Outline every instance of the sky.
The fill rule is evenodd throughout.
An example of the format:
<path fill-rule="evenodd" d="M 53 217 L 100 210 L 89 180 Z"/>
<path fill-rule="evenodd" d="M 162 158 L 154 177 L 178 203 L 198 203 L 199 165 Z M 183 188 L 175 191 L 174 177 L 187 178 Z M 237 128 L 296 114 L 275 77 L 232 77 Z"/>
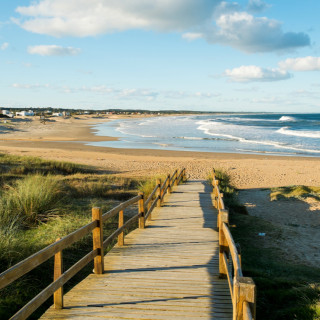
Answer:
<path fill-rule="evenodd" d="M 278 112 L 320 112 L 320 0 L 293 1 L 289 0 L 245 0 L 231 1 L 209 0 L 11 0 L 0 2 L 0 108 L 38 107 L 100 109 L 118 108 L 129 109 L 168 110 Z"/>

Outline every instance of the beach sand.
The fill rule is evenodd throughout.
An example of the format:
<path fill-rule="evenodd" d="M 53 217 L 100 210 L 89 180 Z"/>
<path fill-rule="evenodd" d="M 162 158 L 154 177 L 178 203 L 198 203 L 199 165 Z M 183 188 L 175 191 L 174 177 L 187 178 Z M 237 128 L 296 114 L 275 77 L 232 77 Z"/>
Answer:
<path fill-rule="evenodd" d="M 173 172 L 177 168 L 185 167 L 190 179 L 206 179 L 213 168 L 225 170 L 231 177 L 231 183 L 240 190 L 240 201 L 247 205 L 249 214 L 258 216 L 264 220 L 277 223 L 277 226 L 283 228 L 285 237 L 277 244 L 287 252 L 291 253 L 295 262 L 306 264 L 313 266 L 315 262 L 319 262 L 318 250 L 319 234 L 319 203 L 315 204 L 302 201 L 271 202 L 267 190 L 260 189 L 279 186 L 298 185 L 320 186 L 320 158 L 284 157 L 257 155 L 187 152 L 155 150 L 121 149 L 87 146 L 83 141 L 113 141 L 118 139 L 111 137 L 99 137 L 94 135 L 93 125 L 99 122 L 108 121 L 119 117 L 101 117 L 81 116 L 67 119 L 55 118 L 45 124 L 40 123 L 40 119 L 16 119 L 0 124 L 0 152 L 19 155 L 37 156 L 46 159 L 74 162 L 94 166 L 104 172 L 130 177 L 142 177 Z M 274 247 L 277 243 L 268 234 L 265 238 L 266 246 Z M 310 216 L 306 222 L 306 215 Z"/>
<path fill-rule="evenodd" d="M 296 157 L 283 157 L 260 155 L 194 152 L 188 152 L 157 150 L 123 149 L 88 146 L 83 142 L 102 141 L 114 141 L 118 138 L 96 136 L 92 127 L 94 124 L 120 118 L 122 116 L 97 117 L 81 115 L 75 118 L 71 117 L 66 119 L 59 117 L 51 118 L 46 124 L 42 124 L 38 118 L 26 119 L 16 118 L 0 124 L 0 151 L 11 154 L 37 156 L 41 158 L 75 162 L 94 166 L 107 172 L 134 177 L 141 176 L 149 176 L 171 172 L 175 169 L 185 167 L 188 175 L 191 179 L 205 179 L 213 168 L 225 170 L 231 176 L 232 184 L 239 189 L 268 188 L 270 187 L 301 184 L 315 186 L 320 184 L 320 158 Z"/>

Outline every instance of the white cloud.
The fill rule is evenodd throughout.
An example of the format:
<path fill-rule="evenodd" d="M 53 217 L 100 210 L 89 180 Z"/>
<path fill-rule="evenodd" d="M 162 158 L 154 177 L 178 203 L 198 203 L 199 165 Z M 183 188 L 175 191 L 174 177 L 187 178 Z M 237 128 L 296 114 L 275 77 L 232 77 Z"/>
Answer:
<path fill-rule="evenodd" d="M 81 50 L 77 48 L 69 47 L 65 47 L 54 45 L 39 45 L 37 46 L 29 46 L 28 49 L 28 53 L 33 54 L 37 54 L 43 56 L 58 56 L 75 55 L 79 54 Z"/>
<path fill-rule="evenodd" d="M 9 47 L 9 43 L 7 42 L 5 42 L 1 44 L 0 49 L 0 50 L 4 51 L 5 50 Z"/>
<path fill-rule="evenodd" d="M 204 35 L 201 33 L 197 33 L 187 32 L 189 33 L 185 33 L 182 35 L 182 39 L 183 38 L 187 40 L 192 41 L 197 39 L 204 38 Z"/>
<path fill-rule="evenodd" d="M 208 42 L 213 43 L 219 43 L 231 46 L 247 52 L 263 52 L 292 49 L 297 47 L 309 45 L 310 41 L 309 36 L 303 33 L 294 33 L 290 32 L 284 33 L 282 29 L 281 25 L 278 21 L 269 19 L 265 17 L 255 17 L 245 12 L 233 12 L 220 15 L 216 21 L 216 27 L 207 30 L 204 35 Z"/>
<path fill-rule="evenodd" d="M 279 67 L 284 70 L 305 71 L 320 71 L 320 57 L 316 57 L 308 56 L 307 57 L 297 58 L 289 58 L 283 61 L 279 61 Z"/>
<path fill-rule="evenodd" d="M 255 17 L 246 12 L 241 11 L 241 6 L 236 2 L 229 2 L 221 0 L 155 0 L 151 1 L 143 0 L 63 0 L 39 0 L 28 6 L 20 6 L 15 10 L 21 15 L 20 19 L 15 18 L 11 19 L 27 31 L 59 37 L 68 36 L 83 37 L 115 32 L 132 29 L 153 30 L 167 32 L 182 32 L 185 39 L 192 40 L 204 38 L 210 43 L 217 43 L 234 47 L 247 52 L 263 52 L 292 49 L 310 44 L 309 36 L 304 33 L 283 32 L 281 22 L 263 17 Z M 268 5 L 261 0 L 250 0 L 246 9 L 252 12 L 262 11 Z"/>
<path fill-rule="evenodd" d="M 270 5 L 261 0 L 249 0 L 247 8 L 247 10 L 254 13 L 258 13 L 263 11 L 269 7 L 270 7 Z"/>
<path fill-rule="evenodd" d="M 145 98 L 149 101 L 156 99 L 159 94 L 158 92 L 148 90 L 140 89 L 123 89 L 118 92 L 118 96 L 121 98 L 128 98 L 132 97 L 141 98 Z"/>
<path fill-rule="evenodd" d="M 165 31 L 170 30 L 183 30 L 201 24 L 211 17 L 212 12 L 214 8 L 221 0 L 176 0 L 172 1 L 164 0 L 155 0 L 151 1 L 141 0 L 107 0 L 109 1 L 101 0 L 43 0 L 32 5 L 23 7 L 19 7 L 15 10 L 27 19 L 21 20 L 20 25 L 25 29 L 37 33 L 53 35 L 57 37 L 66 36 L 74 36 L 81 37 L 131 29 L 152 29 Z"/>
<path fill-rule="evenodd" d="M 286 71 L 278 69 L 270 68 L 263 68 L 256 66 L 252 65 L 250 66 L 242 66 L 237 68 L 231 69 L 227 69 L 224 74 L 227 77 L 232 81 L 237 82 L 263 82 L 276 81 L 283 80 L 291 78 L 291 74 Z"/>
<path fill-rule="evenodd" d="M 27 84 L 16 83 L 12 84 L 13 89 L 14 88 L 21 89 L 31 89 L 46 88 L 50 88 L 50 85 L 48 84 Z"/>

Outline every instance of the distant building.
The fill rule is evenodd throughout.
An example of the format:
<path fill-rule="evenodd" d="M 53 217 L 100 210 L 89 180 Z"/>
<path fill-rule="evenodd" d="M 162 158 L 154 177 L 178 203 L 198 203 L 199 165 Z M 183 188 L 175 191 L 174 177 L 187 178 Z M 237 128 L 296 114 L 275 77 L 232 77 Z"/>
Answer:
<path fill-rule="evenodd" d="M 58 117 L 62 117 L 63 115 L 63 113 L 58 112 L 56 113 L 52 113 L 52 116 Z"/>
<path fill-rule="evenodd" d="M 14 116 L 15 115 L 8 110 L 2 110 L 1 113 L 2 115 L 6 115 L 8 117 L 13 118 Z"/>
<path fill-rule="evenodd" d="M 27 111 L 16 112 L 16 116 L 34 116 L 34 112 L 31 110 Z"/>

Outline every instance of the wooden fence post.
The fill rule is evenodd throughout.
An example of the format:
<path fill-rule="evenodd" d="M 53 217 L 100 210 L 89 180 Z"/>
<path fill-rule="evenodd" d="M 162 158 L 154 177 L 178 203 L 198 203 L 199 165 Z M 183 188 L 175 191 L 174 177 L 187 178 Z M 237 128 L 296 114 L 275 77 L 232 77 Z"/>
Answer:
<path fill-rule="evenodd" d="M 226 269 L 224 264 L 223 261 L 223 254 L 224 252 L 229 253 L 228 243 L 224 234 L 222 226 L 225 222 L 228 226 L 229 220 L 229 215 L 228 210 L 219 210 L 219 277 L 222 278 L 227 278 L 227 274 L 228 270 Z"/>
<path fill-rule="evenodd" d="M 122 209 L 119 213 L 118 228 L 122 227 L 124 223 L 124 213 Z M 123 246 L 124 244 L 124 231 L 122 231 L 118 236 L 118 246 Z"/>
<path fill-rule="evenodd" d="M 252 279 L 247 277 L 235 277 L 234 281 L 233 290 L 234 299 L 233 310 L 233 320 L 243 320 L 243 305 L 245 301 L 249 303 L 250 308 L 252 316 L 254 320 L 256 319 L 256 287 Z"/>
<path fill-rule="evenodd" d="M 171 184 L 170 179 L 171 177 L 169 173 L 167 177 L 168 179 L 168 186 L 167 193 L 170 194 L 171 192 Z"/>
<path fill-rule="evenodd" d="M 56 281 L 63 273 L 63 255 L 62 251 L 60 251 L 56 253 L 54 257 L 54 281 Z M 63 307 L 63 287 L 60 287 L 59 289 L 54 292 L 54 308 L 57 309 L 62 309 Z M 55 241 L 59 241 L 61 239 L 59 238 Z"/>
<path fill-rule="evenodd" d="M 139 227 L 140 229 L 144 229 L 145 227 L 145 218 L 144 214 L 145 216 L 144 209 L 144 193 L 140 192 L 139 194 L 141 197 L 141 199 L 140 199 L 138 204 L 139 208 L 139 214 L 141 214 L 141 216 L 139 218 Z"/>
<path fill-rule="evenodd" d="M 98 220 L 98 226 L 92 231 L 93 233 L 93 250 L 98 249 L 98 254 L 94 259 L 94 273 L 97 274 L 103 274 L 104 270 L 104 265 L 103 234 L 102 213 L 102 212 L 101 208 L 96 207 L 92 208 L 92 221 Z"/>
<path fill-rule="evenodd" d="M 156 182 L 158 186 L 158 190 L 156 194 L 158 198 L 157 207 L 161 207 L 161 179 L 157 179 L 157 182 Z"/>

